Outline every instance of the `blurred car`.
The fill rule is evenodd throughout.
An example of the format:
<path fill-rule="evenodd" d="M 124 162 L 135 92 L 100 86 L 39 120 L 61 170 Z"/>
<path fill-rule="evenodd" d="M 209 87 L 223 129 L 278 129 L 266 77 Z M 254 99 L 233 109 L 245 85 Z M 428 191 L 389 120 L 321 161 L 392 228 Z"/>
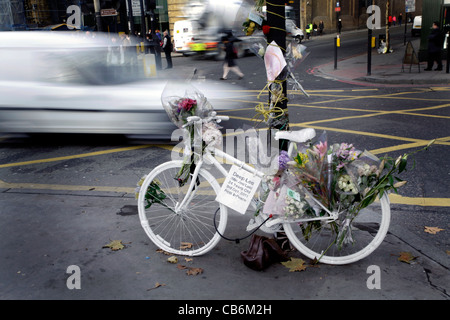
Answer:
<path fill-rule="evenodd" d="M 15 32 L 0 32 L 0 132 L 19 133 L 92 133 L 121 134 L 142 134 L 168 137 L 176 127 L 170 120 L 161 104 L 161 96 L 167 84 L 177 86 L 186 85 L 185 79 L 173 81 L 156 77 L 148 77 L 148 68 L 144 68 L 143 55 L 136 55 L 137 50 L 134 43 L 123 46 L 118 38 L 114 40 L 105 35 L 96 33 L 92 34 L 80 32 Z M 204 81 L 197 87 L 208 99 L 216 111 L 232 108 L 232 103 L 226 100 L 234 86 Z"/>

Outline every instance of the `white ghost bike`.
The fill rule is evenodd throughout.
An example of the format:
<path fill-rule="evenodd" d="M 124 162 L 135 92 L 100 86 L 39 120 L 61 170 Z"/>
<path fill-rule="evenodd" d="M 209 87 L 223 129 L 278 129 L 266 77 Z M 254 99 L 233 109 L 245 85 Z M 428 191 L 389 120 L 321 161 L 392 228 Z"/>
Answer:
<path fill-rule="evenodd" d="M 189 182 L 182 186 L 174 178 L 183 165 L 183 161 L 170 161 L 157 166 L 148 174 L 143 182 L 139 193 L 138 206 L 140 221 L 147 235 L 157 247 L 172 254 L 192 256 L 202 255 L 214 248 L 224 234 L 226 228 L 229 208 L 215 200 L 221 189 L 220 181 L 230 173 L 216 158 L 225 159 L 227 164 L 232 164 L 263 179 L 265 174 L 217 148 L 206 148 L 199 157 Z M 326 216 L 292 220 L 265 214 L 261 210 L 256 217 L 256 223 L 260 225 L 260 230 L 273 233 L 278 230 L 284 230 L 291 244 L 300 252 L 311 259 L 316 259 L 322 263 L 337 265 L 353 263 L 368 256 L 381 244 L 387 233 L 390 221 L 390 205 L 388 196 L 384 195 L 379 202 L 364 209 L 351 221 L 339 212 L 329 212 Z M 336 244 L 336 230 L 330 226 L 332 221 L 336 225 L 351 224 L 353 243 L 338 248 Z M 298 131 L 278 131 L 274 139 L 285 139 L 289 141 L 289 154 L 293 152 L 292 143 L 304 143 L 305 130 L 314 129 L 305 129 Z M 213 121 L 219 122 L 229 117 L 213 115 L 204 119 L 194 116 L 188 118 L 187 126 Z M 248 211 L 251 219 L 255 218 L 254 211 L 260 204 L 256 194 Z M 302 228 L 306 222 L 315 224 L 309 237 L 305 239 Z"/>

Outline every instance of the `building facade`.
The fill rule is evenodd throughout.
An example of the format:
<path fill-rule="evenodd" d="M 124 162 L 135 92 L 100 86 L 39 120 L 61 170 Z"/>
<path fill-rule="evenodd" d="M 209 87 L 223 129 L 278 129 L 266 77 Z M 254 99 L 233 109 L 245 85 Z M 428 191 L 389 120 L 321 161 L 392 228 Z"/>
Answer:
<path fill-rule="evenodd" d="M 405 0 L 287 0 L 286 4 L 292 7 L 295 14 L 295 20 L 298 26 L 305 30 L 306 24 L 324 22 L 326 32 L 335 32 L 338 19 L 342 20 L 343 30 L 364 28 L 368 17 L 366 11 L 369 4 L 378 5 L 381 9 L 381 24 L 385 26 L 386 14 L 397 17 L 401 12 L 405 17 Z M 66 22 L 68 15 L 66 11 L 69 5 L 77 5 L 81 8 L 83 19 L 83 26 L 87 29 L 94 29 L 96 24 L 93 0 L 0 0 L 0 30 L 34 29 Z M 102 9 L 117 9 L 117 16 L 102 16 L 103 31 L 116 32 L 125 32 L 129 30 L 131 22 L 129 18 L 128 3 L 132 3 L 133 17 L 132 21 L 137 30 L 141 30 L 141 11 L 140 6 L 141 0 L 99 0 Z M 168 28 L 173 35 L 173 22 L 187 18 L 185 11 L 195 0 L 155 0 L 156 4 L 154 23 L 157 29 L 164 30 Z M 142 0 L 144 7 L 145 30 L 148 30 L 150 25 L 150 16 L 145 7 L 151 0 Z M 415 11 L 409 16 L 422 15 L 422 0 L 415 0 Z"/>

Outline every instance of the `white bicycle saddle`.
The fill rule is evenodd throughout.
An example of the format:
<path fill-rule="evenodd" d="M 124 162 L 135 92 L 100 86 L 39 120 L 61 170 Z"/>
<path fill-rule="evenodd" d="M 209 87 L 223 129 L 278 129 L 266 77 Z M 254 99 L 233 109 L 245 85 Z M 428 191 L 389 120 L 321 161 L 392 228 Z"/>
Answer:
<path fill-rule="evenodd" d="M 279 131 L 275 133 L 275 140 L 283 139 L 292 141 L 297 143 L 301 143 L 305 142 L 314 138 L 316 134 L 315 130 L 311 128 L 306 128 L 301 130 L 295 131 Z"/>

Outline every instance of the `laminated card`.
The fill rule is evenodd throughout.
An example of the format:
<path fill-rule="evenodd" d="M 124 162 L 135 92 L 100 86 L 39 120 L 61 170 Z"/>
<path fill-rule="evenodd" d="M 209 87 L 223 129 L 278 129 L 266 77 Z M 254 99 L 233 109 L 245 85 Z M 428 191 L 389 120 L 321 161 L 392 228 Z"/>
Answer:
<path fill-rule="evenodd" d="M 261 181 L 261 178 L 243 169 L 233 165 L 230 170 L 220 191 L 216 198 L 217 201 L 230 208 L 244 215 Z"/>

